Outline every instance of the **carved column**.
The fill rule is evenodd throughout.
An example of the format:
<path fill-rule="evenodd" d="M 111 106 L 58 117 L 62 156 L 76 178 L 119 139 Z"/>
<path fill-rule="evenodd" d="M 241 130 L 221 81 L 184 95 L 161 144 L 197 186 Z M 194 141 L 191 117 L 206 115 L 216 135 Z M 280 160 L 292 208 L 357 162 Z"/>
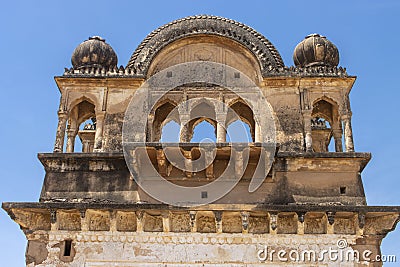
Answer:
<path fill-rule="evenodd" d="M 69 153 L 73 153 L 74 151 L 75 140 L 76 134 L 76 129 L 68 129 L 67 132 L 67 139 L 66 152 Z"/>
<path fill-rule="evenodd" d="M 342 115 L 341 118 L 343 124 L 344 132 L 344 136 L 346 152 L 354 152 L 354 147 L 352 130 L 351 121 L 351 113 L 349 113 Z"/>
<path fill-rule="evenodd" d="M 360 261 L 362 261 L 368 263 L 368 265 L 366 266 L 379 267 L 383 266 L 383 262 L 376 261 L 375 259 L 379 259 L 380 257 L 377 258 L 378 255 L 381 256 L 381 251 L 380 247 L 382 240 L 385 235 L 381 235 L 377 234 L 379 235 L 365 235 L 360 238 L 356 239 L 356 244 L 352 245 L 352 249 L 358 251 L 360 256 Z"/>
<path fill-rule="evenodd" d="M 219 122 L 217 122 L 217 143 L 222 143 L 226 142 L 226 129 L 225 129 L 223 124 Z"/>
<path fill-rule="evenodd" d="M 342 130 L 340 129 L 333 129 L 333 135 L 335 143 L 335 151 L 338 152 L 343 152 L 342 139 Z"/>
<path fill-rule="evenodd" d="M 53 152 L 59 153 L 63 152 L 64 141 L 66 125 L 68 114 L 63 112 L 59 112 L 58 115 L 59 120 L 58 121 L 57 131 L 56 135 L 56 139 Z"/>
<path fill-rule="evenodd" d="M 101 151 L 102 146 L 103 128 L 105 113 L 98 113 L 100 114 L 96 114 L 96 129 L 95 138 L 94 151 L 97 152 Z"/>
<path fill-rule="evenodd" d="M 225 126 L 226 118 L 226 114 L 221 112 L 223 111 L 223 107 L 218 107 L 218 112 L 220 112 L 216 114 L 216 122 L 217 120 L 216 127 L 216 142 L 218 143 L 222 143 L 226 142 L 226 131 L 227 133 Z"/>
<path fill-rule="evenodd" d="M 190 142 L 190 140 L 188 140 L 188 128 L 189 118 L 189 114 L 181 114 L 180 112 L 180 142 Z"/>
<path fill-rule="evenodd" d="M 305 137 L 306 151 L 308 152 L 312 152 L 312 142 L 311 123 L 311 115 L 312 111 L 310 110 L 305 110 L 303 111 L 304 127 L 304 133 Z"/>

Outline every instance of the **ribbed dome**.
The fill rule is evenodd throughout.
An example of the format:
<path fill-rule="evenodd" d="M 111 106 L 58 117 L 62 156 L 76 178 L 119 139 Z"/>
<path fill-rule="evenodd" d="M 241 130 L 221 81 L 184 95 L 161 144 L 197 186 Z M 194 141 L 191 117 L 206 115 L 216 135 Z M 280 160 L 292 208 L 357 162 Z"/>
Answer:
<path fill-rule="evenodd" d="M 294 51 L 293 57 L 294 63 L 297 67 L 305 67 L 317 65 L 324 66 L 329 66 L 336 67 L 339 62 L 339 53 L 337 47 L 324 36 L 317 34 L 310 34 L 302 41 L 297 45 Z"/>
<path fill-rule="evenodd" d="M 117 65 L 118 59 L 116 54 L 110 45 L 106 43 L 104 39 L 98 36 L 93 36 L 79 45 L 74 51 L 71 58 L 71 61 L 74 68 L 87 67 L 93 66 L 100 67 L 112 67 Z"/>

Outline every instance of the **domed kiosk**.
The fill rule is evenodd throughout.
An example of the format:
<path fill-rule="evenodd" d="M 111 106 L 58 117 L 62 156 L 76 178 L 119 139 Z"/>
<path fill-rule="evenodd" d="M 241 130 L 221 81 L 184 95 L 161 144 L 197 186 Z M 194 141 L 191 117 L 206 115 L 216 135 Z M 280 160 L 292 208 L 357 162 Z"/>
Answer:
<path fill-rule="evenodd" d="M 104 41 L 106 40 L 99 36 L 92 36 L 94 37 L 89 37 L 89 39 L 81 43 L 74 51 L 71 58 L 71 62 L 74 68 L 76 69 L 84 67 L 112 67 L 117 66 L 118 60 L 117 56 L 115 52 L 111 46 Z"/>
<path fill-rule="evenodd" d="M 306 36 L 304 40 L 299 43 L 294 50 L 293 59 L 294 62 L 297 67 L 324 66 L 336 67 L 339 62 L 339 53 L 337 47 L 324 36 L 317 34 L 311 34 Z"/>

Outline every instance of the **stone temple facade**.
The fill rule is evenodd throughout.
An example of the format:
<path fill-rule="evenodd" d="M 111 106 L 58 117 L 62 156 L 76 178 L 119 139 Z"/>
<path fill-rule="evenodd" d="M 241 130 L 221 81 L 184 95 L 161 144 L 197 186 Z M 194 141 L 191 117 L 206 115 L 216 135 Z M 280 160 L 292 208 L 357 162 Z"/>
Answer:
<path fill-rule="evenodd" d="M 3 207 L 14 221 L 19 224 L 27 239 L 26 262 L 27 266 L 236 266 L 379 266 L 380 244 L 385 235 L 394 229 L 400 217 L 400 207 L 367 206 L 361 175 L 372 155 L 354 150 L 349 94 L 356 79 L 339 66 L 339 51 L 333 43 L 318 34 L 309 35 L 296 46 L 293 57 L 295 66 L 285 66 L 277 49 L 262 35 L 250 27 L 229 19 L 211 16 L 191 16 L 171 22 L 151 32 L 134 51 L 127 65 L 118 67 L 117 55 L 106 41 L 97 35 L 80 44 L 72 54 L 72 66 L 55 79 L 61 94 L 54 153 L 39 153 L 38 157 L 46 172 L 39 203 L 3 203 Z M 192 70 L 191 62 L 197 62 L 196 66 L 213 63 L 233 71 L 222 74 L 233 81 L 244 77 L 258 88 L 259 95 L 240 90 L 232 90 L 219 84 L 195 80 L 164 92 L 152 91 L 148 99 L 157 99 L 146 114 L 129 114 L 130 103 L 139 97 L 137 91 L 156 74 L 165 74 L 166 79 L 179 76 L 181 71 Z M 151 169 L 171 184 L 194 188 L 216 182 L 226 168 L 230 176 L 238 179 L 233 189 L 223 196 L 207 201 L 212 195 L 212 188 L 201 192 L 202 205 L 161 201 L 172 192 L 165 190 L 160 198 L 143 189 L 139 181 Z M 215 127 L 216 142 L 210 153 L 198 143 L 190 143 L 195 128 L 203 120 Z M 226 109 L 236 114 L 236 118 L 248 126 L 252 142 L 236 145 L 227 141 L 227 128 L 235 119 Z M 124 144 L 124 134 L 138 126 L 130 121 L 144 120 L 142 153 L 130 153 Z M 163 127 L 172 120 L 180 125 L 179 143 L 163 145 L 160 141 Z M 257 186 L 251 190 L 252 178 L 263 162 L 271 162 Z M 210 160 L 203 168 L 196 169 L 192 165 L 203 151 Z M 196 77 L 208 77 L 216 69 L 211 68 L 193 69 Z M 185 169 L 181 170 L 167 152 L 183 156 Z M 273 154 L 263 151 L 262 142 L 273 139 Z M 83 151 L 75 151 L 74 146 L 81 140 Z M 273 118 L 266 123 L 262 122 L 269 116 Z"/>

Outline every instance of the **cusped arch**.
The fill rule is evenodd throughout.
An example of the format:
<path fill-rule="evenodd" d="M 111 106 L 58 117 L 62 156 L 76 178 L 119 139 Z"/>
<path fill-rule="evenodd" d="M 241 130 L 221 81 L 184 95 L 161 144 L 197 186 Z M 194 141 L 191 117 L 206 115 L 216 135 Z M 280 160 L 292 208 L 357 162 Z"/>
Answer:
<path fill-rule="evenodd" d="M 96 100 L 89 96 L 85 95 L 83 95 L 71 101 L 69 101 L 69 104 L 67 108 L 68 113 L 69 113 L 76 107 L 81 103 L 85 101 L 91 104 L 95 107 L 96 107 Z"/>
<path fill-rule="evenodd" d="M 312 112 L 312 116 L 316 117 L 320 117 L 328 121 L 332 124 L 336 124 L 339 120 L 339 104 L 333 99 L 326 96 L 324 96 L 314 100 L 312 104 L 313 109 Z M 331 110 L 329 110 L 330 114 L 328 114 L 322 110 L 319 110 L 317 104 L 325 102 L 330 105 Z"/>
<path fill-rule="evenodd" d="M 84 96 L 81 97 L 71 102 L 69 113 L 69 123 L 73 123 L 74 124 L 73 128 L 77 127 L 83 122 L 93 117 L 96 117 L 96 107 L 95 103 L 91 98 Z"/>
<path fill-rule="evenodd" d="M 325 95 L 321 97 L 319 97 L 317 98 L 312 101 L 312 106 L 313 106 L 318 102 L 322 100 L 327 102 L 331 104 L 333 106 L 335 106 L 339 108 L 339 103 L 337 101 L 332 98 Z"/>
<path fill-rule="evenodd" d="M 238 119 L 243 122 L 247 124 L 249 127 L 251 136 L 254 141 L 255 135 L 255 130 L 256 124 L 253 110 L 249 103 L 240 98 L 236 98 L 228 103 L 229 109 L 226 124 L 226 129 L 232 123 Z M 230 114 L 233 112 L 235 114 Z"/>
<path fill-rule="evenodd" d="M 150 65 L 155 56 L 165 47 L 175 41 L 190 36 L 207 34 L 225 37 L 235 41 L 246 47 L 257 59 L 263 73 L 272 68 L 279 68 L 285 66 L 279 53 L 270 41 L 252 28 L 241 23 L 230 19 L 215 16 L 203 15 L 187 17 L 173 21 L 160 27 L 149 34 L 141 43 L 132 55 L 126 67 L 136 69 L 137 74 L 146 76 Z"/>
<path fill-rule="evenodd" d="M 167 99 L 163 99 L 165 100 L 160 101 L 154 108 L 152 112 L 153 116 L 152 127 L 153 128 L 149 130 L 152 132 L 153 140 L 151 141 L 157 141 L 161 138 L 162 134 L 162 129 L 168 122 L 173 121 L 174 121 L 179 124 L 179 118 L 178 114 L 171 114 L 175 109 L 177 105 L 173 100 Z"/>
<path fill-rule="evenodd" d="M 191 101 L 189 101 L 190 111 L 190 115 L 191 119 L 198 117 L 216 118 L 216 109 L 215 102 L 204 97 L 202 98 L 197 98 Z"/>

